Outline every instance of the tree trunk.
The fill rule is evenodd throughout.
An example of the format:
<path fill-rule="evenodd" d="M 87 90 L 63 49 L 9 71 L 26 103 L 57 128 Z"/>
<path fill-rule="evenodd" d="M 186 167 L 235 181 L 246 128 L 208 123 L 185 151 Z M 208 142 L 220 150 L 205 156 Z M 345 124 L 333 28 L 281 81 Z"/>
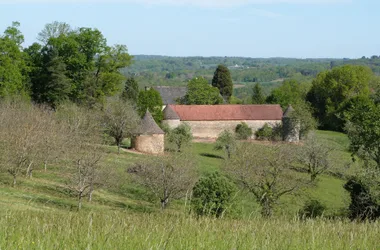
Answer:
<path fill-rule="evenodd" d="M 47 169 L 47 161 L 45 159 L 44 164 L 44 170 L 46 173 Z"/>
<path fill-rule="evenodd" d="M 162 199 L 161 202 L 161 208 L 163 211 L 166 207 L 168 203 L 169 199 L 167 197 L 166 199 Z"/>
<path fill-rule="evenodd" d="M 33 169 L 32 166 L 33 162 L 30 162 L 30 163 L 27 168 L 27 173 L 26 173 L 29 178 L 32 178 L 32 173 Z"/>
<path fill-rule="evenodd" d="M 82 197 L 82 192 L 79 192 L 78 201 L 78 209 L 79 211 L 82 207 L 82 199 L 83 195 Z"/>
<path fill-rule="evenodd" d="M 12 186 L 15 187 L 16 185 L 16 176 L 14 173 L 13 178 L 13 182 Z"/>
<path fill-rule="evenodd" d="M 267 200 L 269 199 L 264 198 L 264 199 L 261 203 L 262 210 L 261 211 L 262 216 L 268 218 L 272 216 L 272 210 L 273 210 L 272 206 L 271 201 Z"/>
<path fill-rule="evenodd" d="M 314 182 L 317 176 L 317 174 L 311 174 L 311 182 Z"/>
<path fill-rule="evenodd" d="M 91 202 L 92 200 L 92 196 L 94 189 L 93 188 L 93 184 L 92 186 L 91 184 L 90 189 L 88 196 L 88 202 Z"/>

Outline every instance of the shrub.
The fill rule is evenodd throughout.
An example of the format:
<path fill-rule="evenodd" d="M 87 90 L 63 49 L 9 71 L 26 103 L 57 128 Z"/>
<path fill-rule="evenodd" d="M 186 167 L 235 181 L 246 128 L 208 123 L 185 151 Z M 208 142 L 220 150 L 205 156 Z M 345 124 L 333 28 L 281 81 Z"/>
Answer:
<path fill-rule="evenodd" d="M 302 218 L 314 218 L 321 217 L 326 209 L 326 206 L 321 203 L 320 201 L 312 199 L 306 202 L 303 207 L 300 211 L 299 214 L 301 217 Z"/>
<path fill-rule="evenodd" d="M 239 124 L 238 124 L 235 129 L 236 136 L 238 140 L 246 140 L 252 136 L 252 129 L 248 127 L 249 126 L 245 123 L 243 122 Z"/>
<path fill-rule="evenodd" d="M 370 185 L 365 182 L 370 182 L 369 179 L 365 180 L 358 177 L 353 177 L 348 180 L 344 187 L 350 194 L 351 202 L 349 207 L 350 217 L 351 219 L 368 220 L 373 220 L 380 217 L 380 206 L 373 195 L 370 190 Z"/>
<path fill-rule="evenodd" d="M 255 134 L 257 140 L 271 140 L 271 139 L 273 135 L 273 130 L 266 122 L 263 127 L 257 130 Z"/>
<path fill-rule="evenodd" d="M 281 123 L 277 123 L 272 129 L 272 134 L 270 139 L 273 141 L 282 141 L 283 137 L 283 127 Z"/>
<path fill-rule="evenodd" d="M 193 189 L 193 193 L 192 206 L 194 212 L 199 216 L 207 215 L 214 216 L 219 218 L 225 213 L 227 209 L 232 203 L 232 196 L 236 190 L 235 185 L 226 178 L 222 176 L 217 172 L 216 172 L 211 175 L 207 177 L 202 177 L 195 185 Z"/>

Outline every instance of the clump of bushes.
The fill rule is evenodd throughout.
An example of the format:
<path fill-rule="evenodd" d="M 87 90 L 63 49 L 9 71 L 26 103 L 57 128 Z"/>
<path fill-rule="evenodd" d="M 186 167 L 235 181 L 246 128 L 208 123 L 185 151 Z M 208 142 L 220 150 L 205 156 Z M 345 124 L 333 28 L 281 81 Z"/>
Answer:
<path fill-rule="evenodd" d="M 264 126 L 256 131 L 255 136 L 257 140 L 264 140 L 277 141 L 281 141 L 282 139 L 282 125 L 280 124 L 276 124 L 276 125 L 272 127 L 270 126 L 266 123 Z"/>
<path fill-rule="evenodd" d="M 326 209 L 326 206 L 321 203 L 320 201 L 313 199 L 306 202 L 303 207 L 300 211 L 299 214 L 301 218 L 314 218 L 321 217 Z"/>
<path fill-rule="evenodd" d="M 246 123 L 242 122 L 243 123 L 238 124 L 235 129 L 236 137 L 236 139 L 241 140 L 246 140 L 252 136 L 252 130 Z"/>
<path fill-rule="evenodd" d="M 272 127 L 270 127 L 266 122 L 263 127 L 257 130 L 255 134 L 257 140 L 270 140 L 272 137 L 273 131 Z"/>
<path fill-rule="evenodd" d="M 232 207 L 233 194 L 236 192 L 236 188 L 234 184 L 226 178 L 222 176 L 217 172 L 207 177 L 202 177 L 195 185 L 193 189 L 193 197 L 191 202 L 193 211 L 199 216 L 209 215 L 210 216 L 214 216 L 218 218 L 223 216 L 227 209 L 227 208 Z"/>

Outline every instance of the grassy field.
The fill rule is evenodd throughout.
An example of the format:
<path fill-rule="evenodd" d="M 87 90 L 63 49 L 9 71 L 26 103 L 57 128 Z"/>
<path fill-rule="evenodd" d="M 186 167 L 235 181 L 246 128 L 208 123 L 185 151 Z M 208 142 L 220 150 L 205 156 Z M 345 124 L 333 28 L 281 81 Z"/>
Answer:
<path fill-rule="evenodd" d="M 13 189 L 10 185 L 11 178 L 5 173 L 0 175 L 0 249 L 50 249 L 54 248 L 65 249 L 376 249 L 380 227 L 378 223 L 352 223 L 343 219 L 328 220 L 324 219 L 305 221 L 298 220 L 296 213 L 308 199 L 317 199 L 327 206 L 325 217 L 344 215 L 349 204 L 349 196 L 343 188 L 344 177 L 355 172 L 358 166 L 351 164 L 351 155 L 347 150 L 349 141 L 345 135 L 326 131 L 318 131 L 317 136 L 326 142 L 332 150 L 331 159 L 334 167 L 331 173 L 321 176 L 316 184 L 295 195 L 284 197 L 279 205 L 274 218 L 267 221 L 259 217 L 259 208 L 250 194 L 244 191 L 239 191 L 235 203 L 237 214 L 231 217 L 215 220 L 207 218 L 197 219 L 188 214 L 185 200 L 173 202 L 166 211 L 160 211 L 158 203 L 141 187 L 132 182 L 125 170 L 129 166 L 138 160 L 148 156 L 123 152 L 118 156 L 116 147 L 110 146 L 103 147 L 107 154 L 105 163 L 116 172 L 114 182 L 110 187 L 95 192 L 91 203 L 85 202 L 81 212 L 76 211 L 76 200 L 65 187 L 64 167 L 51 165 L 45 173 L 42 167 L 34 170 L 33 179 L 20 178 L 18 186 Z M 223 163 L 223 152 L 213 150 L 213 143 L 193 143 L 192 149 L 198 163 L 198 170 L 200 177 L 220 170 Z M 258 147 L 266 147 L 266 144 L 257 144 Z"/>

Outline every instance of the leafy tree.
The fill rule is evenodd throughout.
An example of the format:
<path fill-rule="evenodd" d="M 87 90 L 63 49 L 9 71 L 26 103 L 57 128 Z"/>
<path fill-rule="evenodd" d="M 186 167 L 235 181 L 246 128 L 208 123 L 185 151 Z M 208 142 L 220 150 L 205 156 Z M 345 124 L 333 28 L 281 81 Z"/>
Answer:
<path fill-rule="evenodd" d="M 280 104 L 283 109 L 284 109 L 290 105 L 290 104 L 295 106 L 299 103 L 304 101 L 307 94 L 309 88 L 308 84 L 304 83 L 299 83 L 298 81 L 294 80 L 285 80 L 279 87 L 272 90 L 271 94 L 267 97 L 266 102 L 269 103 L 276 104 Z"/>
<path fill-rule="evenodd" d="M 351 152 L 359 157 L 364 160 L 366 166 L 374 165 L 380 172 L 380 107 L 367 99 L 363 99 L 355 103 L 346 114 L 348 121 L 345 128 L 347 132 L 350 143 L 350 148 Z"/>
<path fill-rule="evenodd" d="M 122 98 L 125 100 L 127 100 L 134 104 L 137 104 L 137 101 L 139 93 L 139 87 L 137 82 L 134 77 L 131 77 L 126 80 L 126 81 L 124 90 L 122 94 Z"/>
<path fill-rule="evenodd" d="M 313 79 L 312 87 L 309 92 L 307 98 L 315 111 L 315 115 L 318 119 L 320 123 L 320 127 L 324 129 L 329 129 L 339 131 L 343 130 L 345 120 L 343 116 L 344 113 L 347 109 L 347 104 L 352 98 L 359 97 L 369 97 L 369 83 L 373 75 L 373 74 L 370 68 L 364 66 L 348 65 L 339 67 L 336 67 L 331 70 L 320 73 L 314 81 Z"/>
<path fill-rule="evenodd" d="M 211 86 L 205 78 L 201 77 L 196 77 L 194 78 L 188 82 L 187 88 L 187 92 L 181 103 L 189 105 L 211 105 L 223 103 L 223 100 L 219 93 L 218 89 L 214 87 Z"/>
<path fill-rule="evenodd" d="M 224 130 L 218 137 L 215 144 L 214 149 L 217 150 L 223 150 L 226 152 L 228 159 L 231 158 L 231 154 L 236 150 L 236 140 L 234 134 L 227 130 Z"/>
<path fill-rule="evenodd" d="M 216 172 L 211 175 L 206 177 L 202 177 L 195 185 L 193 188 L 193 194 L 191 202 L 192 204 L 192 208 L 198 216 L 207 215 L 214 216 L 218 218 L 223 216 L 227 209 L 231 208 L 232 202 L 233 197 L 232 196 L 236 191 L 235 185 L 226 178 L 222 176 L 217 172 Z"/>
<path fill-rule="evenodd" d="M 225 66 L 223 65 L 219 65 L 214 73 L 214 75 L 212 81 L 212 86 L 213 86 L 218 88 L 220 93 L 224 98 L 229 99 L 233 92 L 233 84 L 229 69 Z"/>
<path fill-rule="evenodd" d="M 294 110 L 290 115 L 290 118 L 296 123 L 298 122 L 300 126 L 300 131 L 299 129 L 300 137 L 301 139 L 306 138 L 309 132 L 315 130 L 317 127 L 317 122 L 313 116 L 312 113 L 312 109 L 309 103 L 302 101 L 300 102 L 299 102 L 293 106 Z"/>
<path fill-rule="evenodd" d="M 161 96 L 159 92 L 152 88 L 148 89 L 150 90 L 143 90 L 139 92 L 137 104 L 137 108 L 138 114 L 142 117 L 143 117 L 148 109 L 151 114 L 158 125 L 162 120 L 163 118 L 162 105 L 163 107 L 163 102 Z"/>
<path fill-rule="evenodd" d="M 0 36 L 0 97 L 18 95 L 20 94 L 25 95 L 27 91 L 27 85 L 26 87 L 28 68 L 25 60 L 26 58 L 25 54 L 21 50 L 20 46 L 23 41 L 23 36 L 19 30 L 18 31 L 19 23 L 17 22 L 13 22 L 12 26 L 7 28 L 2 36 Z"/>
<path fill-rule="evenodd" d="M 162 210 L 163 208 L 164 210 L 172 199 L 179 199 L 185 196 L 193 187 L 196 177 L 193 156 L 182 153 L 177 153 L 166 156 L 162 156 L 151 159 L 146 159 L 137 163 L 132 167 L 127 170 L 135 179 L 139 183 L 144 186 L 160 201 Z"/>
<path fill-rule="evenodd" d="M 115 142 L 118 148 L 118 153 L 120 153 L 120 149 L 122 141 L 127 137 L 131 137 L 133 135 L 133 131 L 138 127 L 140 120 L 139 116 L 134 109 L 131 103 L 125 102 L 118 98 L 108 99 L 103 111 L 105 132 L 110 136 L 115 139 Z"/>
<path fill-rule="evenodd" d="M 121 92 L 124 77 L 119 70 L 127 66 L 131 63 L 131 57 L 128 53 L 126 46 L 122 45 L 108 46 L 105 39 L 100 31 L 96 29 L 84 28 L 80 28 L 77 30 L 60 32 L 59 35 L 55 34 L 48 35 L 50 36 L 40 51 L 41 56 L 32 56 L 38 66 L 32 75 L 32 90 L 37 92 L 33 92 L 33 96 L 38 97 L 42 95 L 37 90 L 49 89 L 52 82 L 41 79 L 39 72 L 49 75 L 48 69 L 58 57 L 61 67 L 55 67 L 60 69 L 60 75 L 65 75 L 71 83 L 70 92 L 68 96 L 71 101 L 92 106 L 99 102 L 104 102 L 105 98 Z M 35 46 L 28 51 L 32 52 L 36 52 L 36 45 L 32 45 Z M 53 97 L 47 96 L 41 99 L 56 99 Z M 55 95 L 54 90 L 51 94 Z"/>
<path fill-rule="evenodd" d="M 249 139 L 252 135 L 252 130 L 246 123 L 242 122 L 243 123 L 238 124 L 235 129 L 236 137 L 239 140 L 245 140 Z"/>
<path fill-rule="evenodd" d="M 266 100 L 266 98 L 264 94 L 261 86 L 260 83 L 256 83 L 253 88 L 252 100 L 252 104 L 264 104 Z"/>
<path fill-rule="evenodd" d="M 175 128 L 169 131 L 166 136 L 169 143 L 173 145 L 175 151 L 177 152 L 181 152 L 184 146 L 188 145 L 191 142 L 192 138 L 191 128 L 188 124 L 183 123 L 182 124 Z"/>
<path fill-rule="evenodd" d="M 254 196 L 256 200 L 261 207 L 261 214 L 265 217 L 271 216 L 276 205 L 282 196 L 291 194 L 306 183 L 302 176 L 293 175 L 292 167 L 295 156 L 285 147 L 276 146 L 264 147 L 259 147 L 256 145 L 246 143 L 239 146 L 236 152 L 229 161 L 226 161 L 225 171 Z"/>

